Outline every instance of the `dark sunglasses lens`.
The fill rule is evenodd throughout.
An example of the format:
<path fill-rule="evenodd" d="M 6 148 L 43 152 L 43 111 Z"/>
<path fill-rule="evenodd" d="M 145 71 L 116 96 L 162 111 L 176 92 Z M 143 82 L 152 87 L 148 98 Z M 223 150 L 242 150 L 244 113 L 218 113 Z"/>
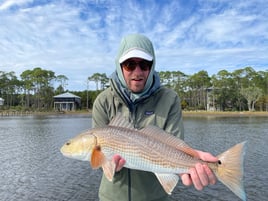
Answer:
<path fill-rule="evenodd" d="M 150 70 L 151 66 L 151 62 L 143 61 L 142 60 L 139 64 L 139 65 L 141 69 L 141 70 L 146 71 Z"/>
<path fill-rule="evenodd" d="M 129 71 L 134 71 L 136 67 L 136 65 L 137 65 L 135 61 L 128 61 L 126 64 L 126 70 Z"/>
<path fill-rule="evenodd" d="M 153 62 L 146 61 L 142 61 L 138 62 L 134 61 L 127 61 L 122 64 L 123 68 L 127 71 L 133 71 L 135 70 L 137 65 L 139 65 L 139 66 L 142 71 L 146 71 L 150 70 L 152 63 Z"/>

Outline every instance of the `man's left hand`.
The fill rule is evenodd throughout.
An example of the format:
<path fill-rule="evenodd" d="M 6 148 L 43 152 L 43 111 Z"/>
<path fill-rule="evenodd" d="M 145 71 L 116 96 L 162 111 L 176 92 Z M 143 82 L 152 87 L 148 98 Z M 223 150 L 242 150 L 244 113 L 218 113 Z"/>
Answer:
<path fill-rule="evenodd" d="M 212 185 L 216 183 L 217 179 L 215 175 L 212 171 L 207 165 L 199 163 L 197 163 L 194 167 L 190 169 L 188 174 L 181 174 L 182 183 L 187 186 L 194 185 L 194 187 L 198 190 L 202 190 L 205 186 Z M 200 159 L 207 162 L 217 162 L 218 160 L 217 158 L 209 153 L 196 150 L 198 154 Z"/>

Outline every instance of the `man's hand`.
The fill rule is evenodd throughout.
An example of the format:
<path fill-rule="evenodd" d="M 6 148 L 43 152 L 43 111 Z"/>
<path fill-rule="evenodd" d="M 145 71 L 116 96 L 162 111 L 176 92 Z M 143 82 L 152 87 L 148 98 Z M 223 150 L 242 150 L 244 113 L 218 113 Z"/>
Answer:
<path fill-rule="evenodd" d="M 126 160 L 125 162 L 125 159 L 120 156 L 121 155 L 116 154 L 114 155 L 112 160 L 115 162 L 116 166 L 115 171 L 117 172 L 121 170 L 125 164 Z"/>
<path fill-rule="evenodd" d="M 201 190 L 206 186 L 215 184 L 217 179 L 216 178 L 216 177 L 210 168 L 206 165 L 204 165 L 199 163 L 197 164 L 196 164 L 194 168 L 191 168 L 188 174 L 181 174 L 182 183 L 187 186 L 194 185 L 197 190 Z M 218 159 L 209 153 L 196 150 L 198 154 L 200 159 L 204 161 L 211 162 L 216 162 L 219 160 Z"/>

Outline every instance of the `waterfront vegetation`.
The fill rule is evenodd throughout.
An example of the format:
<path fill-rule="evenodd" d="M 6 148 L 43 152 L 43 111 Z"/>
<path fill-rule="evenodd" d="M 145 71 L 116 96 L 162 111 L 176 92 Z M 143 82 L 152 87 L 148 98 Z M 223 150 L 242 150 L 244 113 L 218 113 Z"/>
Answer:
<path fill-rule="evenodd" d="M 180 71 L 163 71 L 159 72 L 162 85 L 164 85 L 175 90 L 179 95 L 181 99 L 181 104 L 184 111 L 210 111 L 217 111 L 218 115 L 222 111 L 236 112 L 234 114 L 241 114 L 246 111 L 255 112 L 268 112 L 268 71 L 256 71 L 251 67 L 244 67 L 246 68 L 236 70 L 232 72 L 225 70 L 221 70 L 216 74 L 209 76 L 205 70 L 200 71 L 192 75 L 188 75 Z M 96 90 L 88 90 L 88 86 L 84 91 L 69 91 L 67 87 L 69 79 L 64 75 L 56 75 L 55 72 L 38 67 L 22 72 L 18 78 L 14 72 L 8 72 L 0 71 L 0 96 L 4 101 L 2 106 L 0 103 L 0 114 L 21 112 L 21 113 L 44 112 L 53 112 L 53 96 L 66 92 L 70 92 L 80 97 L 82 103 L 81 112 L 90 110 L 97 95 L 109 85 L 109 79 L 105 73 L 96 73 L 86 78 L 87 83 L 92 82 L 96 84 Z"/>

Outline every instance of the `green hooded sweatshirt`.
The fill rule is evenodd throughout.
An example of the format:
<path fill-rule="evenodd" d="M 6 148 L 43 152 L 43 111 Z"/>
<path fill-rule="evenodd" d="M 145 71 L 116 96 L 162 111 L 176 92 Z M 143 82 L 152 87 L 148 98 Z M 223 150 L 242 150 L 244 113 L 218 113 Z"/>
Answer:
<path fill-rule="evenodd" d="M 101 127 L 107 125 L 111 120 L 119 112 L 123 114 L 133 124 L 135 128 L 140 129 L 150 124 L 155 125 L 163 129 L 169 133 L 177 136 L 183 139 L 183 128 L 181 111 L 180 100 L 176 93 L 172 90 L 160 86 L 160 80 L 158 75 L 155 71 L 155 56 L 153 46 L 150 40 L 145 36 L 137 34 L 133 34 L 125 37 L 121 42 L 116 60 L 116 70 L 112 76 L 110 87 L 103 91 L 96 99 L 93 106 L 93 127 Z M 154 173 L 124 168 L 120 171 L 116 172 L 112 182 L 108 181 L 104 175 L 103 175 L 99 191 L 99 197 L 101 201 L 168 201 L 168 196 L 157 179 Z M 141 93 L 135 94 L 128 90 L 124 80 L 119 61 L 120 58 L 133 48 L 137 48 L 153 56 L 153 64 L 144 89 Z"/>

